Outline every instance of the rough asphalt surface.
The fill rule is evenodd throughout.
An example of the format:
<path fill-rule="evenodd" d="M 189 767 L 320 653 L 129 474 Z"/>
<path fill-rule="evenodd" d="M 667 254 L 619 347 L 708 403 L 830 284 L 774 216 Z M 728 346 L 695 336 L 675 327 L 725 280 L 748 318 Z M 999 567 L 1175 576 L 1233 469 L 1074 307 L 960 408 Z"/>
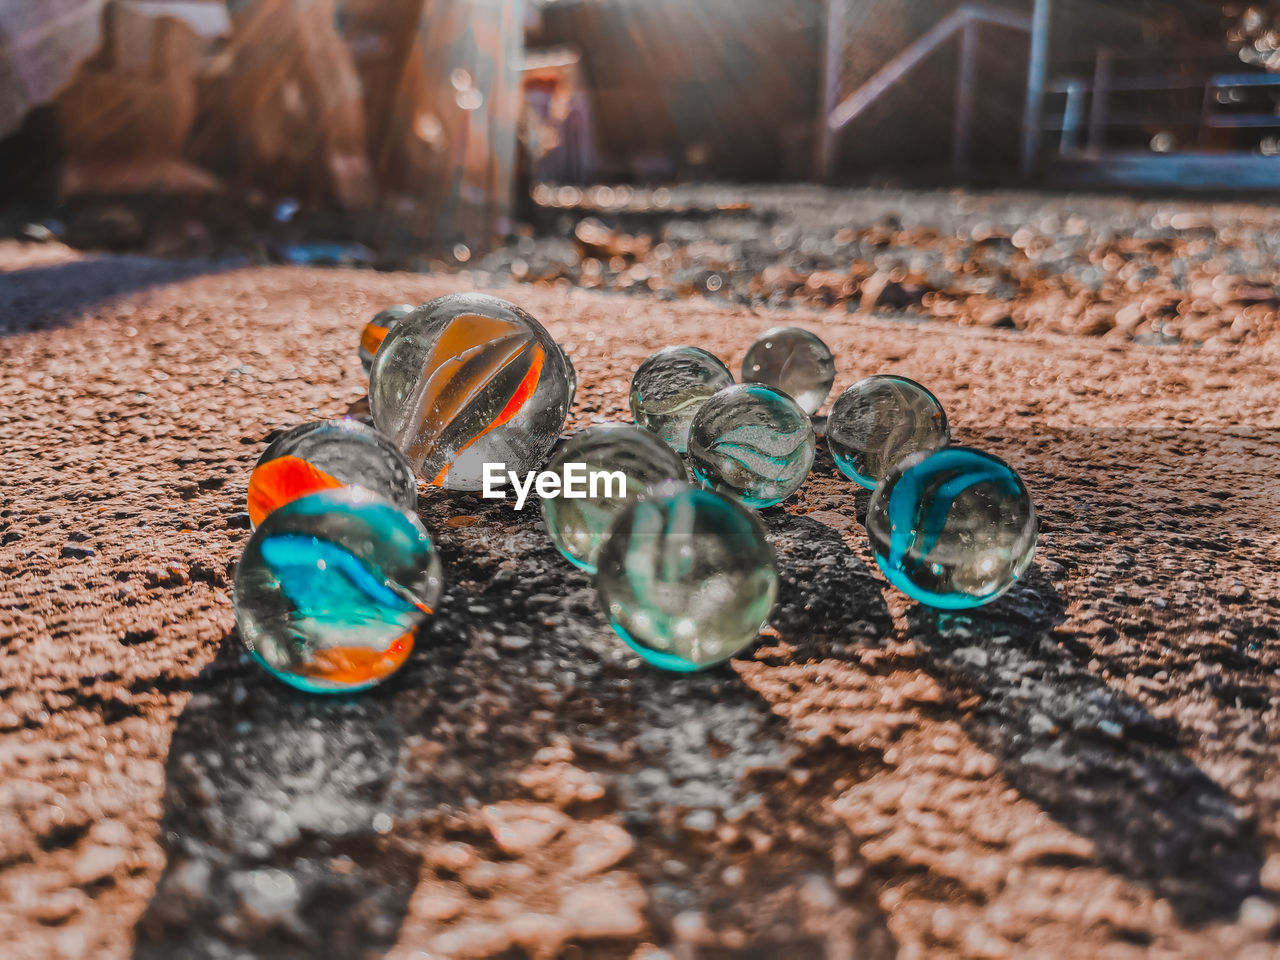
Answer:
<path fill-rule="evenodd" d="M 645 666 L 608 631 L 588 580 L 554 552 L 535 512 L 470 495 L 424 492 L 420 513 L 442 550 L 449 585 L 440 612 L 404 670 L 378 691 L 351 699 L 306 697 L 275 682 L 245 658 L 234 629 L 229 589 L 246 530 L 247 472 L 275 430 L 357 409 L 365 392 L 355 348 L 361 322 L 382 306 L 468 288 L 468 278 L 82 257 L 48 248 L 11 245 L 0 251 L 0 933 L 5 958 L 592 958 L 692 960 L 739 958 L 1274 956 L 1280 948 L 1280 534 L 1280 349 L 1270 343 L 1151 346 L 1113 339 L 972 327 L 839 309 L 811 313 L 506 284 L 498 291 L 534 311 L 571 353 L 581 379 L 575 424 L 623 417 L 629 373 L 653 348 L 682 341 L 709 347 L 736 369 L 754 335 L 782 321 L 813 328 L 837 351 L 840 387 L 873 372 L 898 372 L 928 384 L 947 406 L 957 440 L 993 450 L 1024 473 L 1043 519 L 1034 571 L 1003 600 L 976 613 L 941 615 L 906 602 L 876 572 L 860 522 L 867 498 L 838 476 L 824 449 L 801 495 L 763 515 L 779 554 L 785 583 L 769 630 L 756 650 L 709 674 L 675 678 Z"/>

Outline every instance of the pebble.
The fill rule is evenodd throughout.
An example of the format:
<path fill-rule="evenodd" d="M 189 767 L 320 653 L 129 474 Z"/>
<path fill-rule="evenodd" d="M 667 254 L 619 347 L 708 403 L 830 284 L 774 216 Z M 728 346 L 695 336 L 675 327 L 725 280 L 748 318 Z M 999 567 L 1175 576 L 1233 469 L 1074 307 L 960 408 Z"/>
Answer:
<path fill-rule="evenodd" d="M 93 884 L 111 877 L 125 863 L 127 856 L 126 851 L 118 847 L 98 845 L 92 845 L 83 851 L 72 866 L 72 878 L 74 883 L 81 886 Z"/>

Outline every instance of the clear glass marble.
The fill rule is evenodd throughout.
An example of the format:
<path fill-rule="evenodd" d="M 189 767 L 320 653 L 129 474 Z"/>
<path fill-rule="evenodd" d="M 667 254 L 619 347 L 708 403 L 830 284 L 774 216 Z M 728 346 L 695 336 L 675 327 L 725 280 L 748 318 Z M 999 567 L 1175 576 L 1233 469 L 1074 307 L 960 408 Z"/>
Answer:
<path fill-rule="evenodd" d="M 813 464 L 816 441 L 810 418 L 789 395 L 762 384 L 745 384 L 726 388 L 701 405 L 691 426 L 688 453 L 695 477 L 706 487 L 732 496 L 753 508 L 773 506 L 797 491 L 804 482 Z"/>
<path fill-rule="evenodd" d="M 564 426 L 572 394 L 564 353 L 537 320 L 514 304 L 482 294 L 458 294 L 439 298 L 414 310 L 393 328 L 375 357 L 370 379 L 370 407 L 375 424 L 401 448 L 419 475 L 435 485 L 458 490 L 480 490 L 485 462 L 502 463 L 521 474 L 542 466 Z"/>
<path fill-rule="evenodd" d="M 720 360 L 708 352 L 692 346 L 670 346 L 660 350 L 643 361 L 634 374 L 630 390 L 630 409 L 636 423 L 655 434 L 679 453 L 686 452 L 690 427 L 699 406 L 718 391 L 733 384 L 732 374 Z"/>
<path fill-rule="evenodd" d="M 686 479 L 681 458 L 668 446 L 648 431 L 630 424 L 604 424 L 586 429 L 563 443 L 544 469 L 565 477 L 566 464 L 581 464 L 579 476 L 619 474 L 614 477 L 602 476 L 595 482 L 579 480 L 578 486 L 586 488 L 587 496 L 581 497 L 562 495 L 543 499 L 541 503 L 542 514 L 553 543 L 570 562 L 590 573 L 596 573 L 596 558 L 603 538 L 614 518 L 647 489 L 664 481 Z"/>
<path fill-rule="evenodd" d="M 778 577 L 774 552 L 753 512 L 718 494 L 679 483 L 661 485 L 625 509 L 614 521 L 598 555 L 597 591 L 600 603 L 615 632 L 649 663 L 668 670 L 686 672 L 705 668 L 727 659 L 750 646 L 770 616 L 777 595 Z"/>
<path fill-rule="evenodd" d="M 774 387 L 791 396 L 804 411 L 811 416 L 816 413 L 828 396 L 835 379 L 834 355 L 828 346 L 814 334 L 799 327 L 776 327 L 764 333 L 749 348 L 742 363 L 741 380 L 745 383 L 760 383 Z"/>
<path fill-rule="evenodd" d="M 570 395 L 569 406 L 572 407 L 578 385 L 578 380 L 575 367 L 568 353 L 562 350 L 562 354 L 566 369 L 566 375 L 568 380 Z"/>
<path fill-rule="evenodd" d="M 277 678 L 303 691 L 326 693 L 353 692 L 377 685 L 402 666 L 413 648 L 416 630 L 434 611 L 442 589 L 441 566 L 431 540 L 415 516 L 366 490 L 351 487 L 320 491 L 295 500 L 269 514 L 248 541 L 236 573 L 233 600 L 239 634 L 254 658 Z"/>
<path fill-rule="evenodd" d="M 321 490 L 347 486 L 361 486 L 411 512 L 417 508 L 417 482 L 411 467 L 395 445 L 374 428 L 354 419 L 341 419 L 300 424 L 278 436 L 263 452 L 249 478 L 247 504 L 251 525 L 256 527 L 270 512 L 299 497 Z"/>
<path fill-rule="evenodd" d="M 857 382 L 845 390 L 833 404 L 826 426 L 827 444 L 838 467 L 848 478 L 871 490 L 898 460 L 912 453 L 937 449 L 948 444 L 950 439 L 948 420 L 941 404 L 931 392 L 915 381 L 895 375 L 876 375 Z"/>
<path fill-rule="evenodd" d="M 362 369 L 366 378 L 370 375 L 373 358 L 385 337 L 398 321 L 414 309 L 412 305 L 400 304 L 382 310 L 366 323 L 362 331 L 358 351 Z"/>
<path fill-rule="evenodd" d="M 899 461 L 876 487 L 870 501 L 866 524 L 875 558 L 889 582 L 916 601 L 944 609 L 965 609 L 988 603 L 1003 594 L 1028 567 L 1034 555 L 1038 532 L 1037 516 L 1026 487 L 1016 471 L 994 455 L 958 445 L 933 452 L 918 452 Z"/>

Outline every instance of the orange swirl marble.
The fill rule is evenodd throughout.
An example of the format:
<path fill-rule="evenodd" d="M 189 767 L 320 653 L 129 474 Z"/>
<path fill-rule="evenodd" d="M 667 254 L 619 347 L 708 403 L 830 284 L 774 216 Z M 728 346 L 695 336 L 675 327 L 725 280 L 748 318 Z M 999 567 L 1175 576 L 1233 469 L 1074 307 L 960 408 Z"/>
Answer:
<path fill-rule="evenodd" d="M 356 646 L 339 646 L 313 651 L 310 662 L 298 667 L 298 672 L 310 678 L 343 685 L 358 686 L 383 680 L 401 667 L 412 651 L 414 642 L 414 632 L 410 631 L 396 639 L 385 651 Z"/>
<path fill-rule="evenodd" d="M 375 354 L 388 333 L 389 328 L 368 322 L 362 331 L 360 344 L 361 348 L 371 356 Z"/>
<path fill-rule="evenodd" d="M 248 511 L 251 522 L 256 528 L 269 513 L 283 505 L 310 493 L 345 486 L 342 482 L 303 459 L 292 456 L 283 456 L 264 463 L 255 468 L 250 477 L 248 489 Z"/>

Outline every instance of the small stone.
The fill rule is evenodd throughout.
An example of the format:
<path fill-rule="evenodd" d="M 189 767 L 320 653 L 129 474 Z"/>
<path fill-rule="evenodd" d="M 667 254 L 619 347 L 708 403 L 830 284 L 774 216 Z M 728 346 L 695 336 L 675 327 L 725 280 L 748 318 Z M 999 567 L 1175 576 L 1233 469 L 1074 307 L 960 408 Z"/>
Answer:
<path fill-rule="evenodd" d="M 518 854 L 526 853 L 543 846 L 557 836 L 566 826 L 568 818 L 553 807 L 517 802 L 507 802 L 484 807 L 483 818 L 497 844 L 507 853 Z"/>
<path fill-rule="evenodd" d="M 92 548 L 68 544 L 63 547 L 61 551 L 61 557 L 68 559 L 86 559 L 95 556 L 96 551 Z"/>
<path fill-rule="evenodd" d="M 685 828 L 695 833 L 708 834 L 714 830 L 716 825 L 716 816 L 712 810 L 696 810 L 687 815 L 684 821 Z"/>
<path fill-rule="evenodd" d="M 637 936 L 646 926 L 642 910 L 648 898 L 634 879 L 610 882 L 617 874 L 571 889 L 561 899 L 559 914 L 580 937 L 617 938 Z"/>
<path fill-rule="evenodd" d="M 126 861 L 126 853 L 122 848 L 99 845 L 92 845 L 83 852 L 72 867 L 72 878 L 74 883 L 81 886 L 93 884 L 111 877 Z"/>
<path fill-rule="evenodd" d="M 266 921 L 284 920 L 292 916 L 300 902 L 301 894 L 296 880 L 289 873 L 269 867 L 255 870 L 233 873 L 229 882 L 239 896 L 246 911 L 259 920 Z"/>
<path fill-rule="evenodd" d="M 1245 899 L 1241 905 L 1239 916 L 1240 925 L 1256 933 L 1268 933 L 1273 929 L 1280 918 L 1276 907 L 1261 897 L 1254 896 Z"/>
<path fill-rule="evenodd" d="M 60 925 L 77 916 L 88 902 L 88 897 L 79 889 L 66 889 L 51 892 L 39 898 L 28 910 L 28 915 L 40 923 L 50 926 Z"/>
<path fill-rule="evenodd" d="M 619 825 L 605 822 L 600 822 L 586 825 L 574 831 L 572 837 L 578 844 L 575 850 L 571 872 L 575 877 L 583 878 L 603 872 L 628 856 L 634 847 L 633 838 L 627 830 Z"/>

